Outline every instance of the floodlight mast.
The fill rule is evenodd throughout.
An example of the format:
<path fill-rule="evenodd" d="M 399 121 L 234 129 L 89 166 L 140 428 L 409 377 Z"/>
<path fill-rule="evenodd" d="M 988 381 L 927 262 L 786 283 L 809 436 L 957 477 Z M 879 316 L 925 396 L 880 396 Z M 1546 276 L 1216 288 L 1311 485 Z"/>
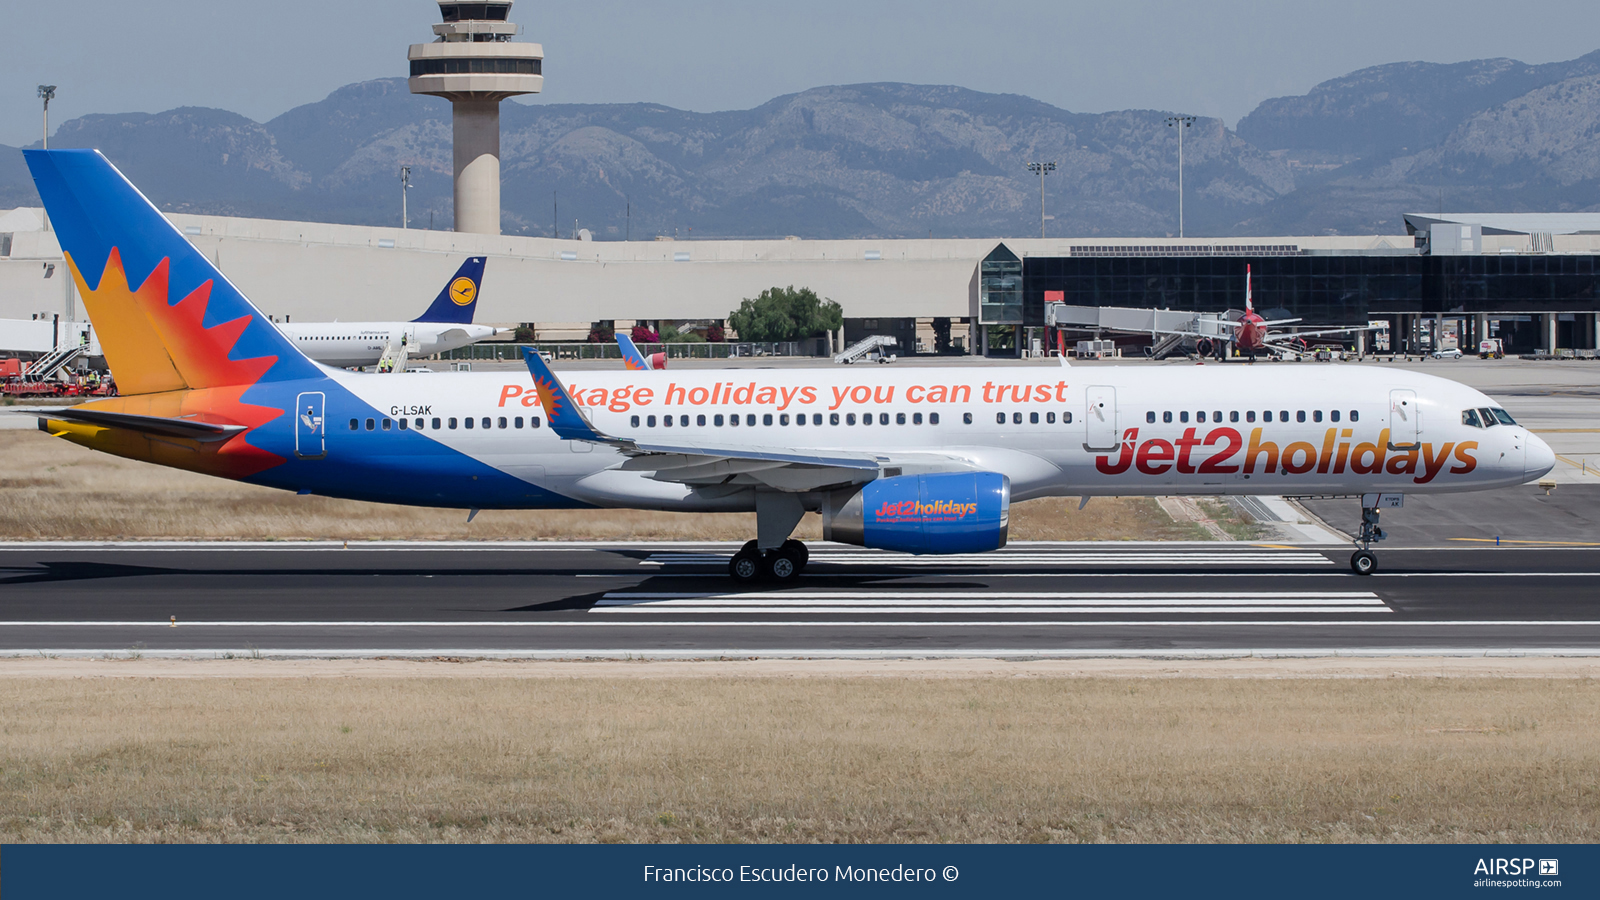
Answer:
<path fill-rule="evenodd" d="M 1198 118 L 1194 116 L 1179 115 L 1167 117 L 1165 121 L 1168 127 L 1176 127 L 1178 132 L 1178 197 L 1179 238 L 1184 237 L 1183 196 L 1183 136 L 1184 130 L 1190 127 Z"/>
<path fill-rule="evenodd" d="M 411 183 L 410 178 L 411 170 L 411 166 L 400 166 L 400 178 L 402 186 L 402 230 L 408 229 L 408 218 L 407 195 Z"/>
<path fill-rule="evenodd" d="M 1029 171 L 1037 173 L 1040 179 L 1041 213 L 1041 238 L 1045 238 L 1045 225 L 1046 221 L 1045 204 L 1044 175 L 1053 172 L 1057 169 L 1057 162 L 1051 161 L 1049 162 L 1030 162 L 1026 165 Z"/>
<path fill-rule="evenodd" d="M 38 95 L 43 100 L 43 149 L 48 149 L 48 104 L 55 96 L 57 87 L 53 85 L 39 85 L 37 89 Z"/>
<path fill-rule="evenodd" d="M 37 96 L 43 100 L 43 125 L 42 148 L 48 151 L 48 104 L 55 97 L 57 86 L 53 85 L 37 85 Z M 43 221 L 42 227 L 46 231 L 50 230 L 48 211 L 41 210 Z M 69 321 L 71 321 L 69 305 Z"/>

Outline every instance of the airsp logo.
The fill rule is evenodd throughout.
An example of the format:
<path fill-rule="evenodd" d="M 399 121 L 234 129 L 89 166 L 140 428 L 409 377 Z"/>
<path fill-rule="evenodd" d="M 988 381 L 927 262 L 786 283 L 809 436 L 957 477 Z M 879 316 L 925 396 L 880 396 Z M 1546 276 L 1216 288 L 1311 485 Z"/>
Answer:
<path fill-rule="evenodd" d="M 452 301 L 459 306 L 469 306 L 476 297 L 476 286 L 470 278 L 464 276 L 456 279 L 450 284 L 449 294 Z"/>

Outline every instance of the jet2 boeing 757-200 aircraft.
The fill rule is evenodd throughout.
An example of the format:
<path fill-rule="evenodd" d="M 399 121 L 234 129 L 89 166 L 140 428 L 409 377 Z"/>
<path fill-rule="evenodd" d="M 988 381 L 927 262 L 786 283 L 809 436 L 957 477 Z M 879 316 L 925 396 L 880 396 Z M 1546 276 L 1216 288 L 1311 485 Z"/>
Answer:
<path fill-rule="evenodd" d="M 123 396 L 37 412 L 44 430 L 72 442 L 121 456 L 304 493 L 390 503 L 471 509 L 599 507 L 711 512 L 756 511 L 758 535 L 729 562 L 734 578 L 788 581 L 805 566 L 806 548 L 789 536 L 806 511 L 821 513 L 826 539 L 908 553 L 971 553 L 1005 545 L 1010 502 L 1045 496 L 1271 494 L 1364 495 L 1356 572 L 1373 572 L 1379 508 L 1401 494 L 1470 491 L 1520 484 L 1552 469 L 1552 450 L 1481 392 L 1431 375 L 1359 367 L 1300 366 L 1263 381 L 1241 367 L 1068 369 L 1055 367 L 742 370 L 581 372 L 563 382 L 536 353 L 524 353 L 530 373 L 449 373 L 427 378 L 365 375 L 320 366 L 303 355 L 96 150 L 24 151 Z"/>

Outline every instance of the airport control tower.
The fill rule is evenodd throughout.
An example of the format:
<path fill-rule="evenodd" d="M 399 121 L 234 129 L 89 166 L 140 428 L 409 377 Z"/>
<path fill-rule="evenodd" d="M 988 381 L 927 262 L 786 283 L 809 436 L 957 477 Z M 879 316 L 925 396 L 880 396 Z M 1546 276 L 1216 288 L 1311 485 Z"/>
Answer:
<path fill-rule="evenodd" d="M 445 97 L 453 103 L 455 231 L 500 235 L 500 101 L 515 95 L 540 92 L 542 88 L 542 45 L 511 41 L 521 28 L 507 21 L 512 1 L 470 2 L 438 1 L 443 22 L 432 27 L 437 39 L 432 43 L 409 46 L 410 92 Z"/>

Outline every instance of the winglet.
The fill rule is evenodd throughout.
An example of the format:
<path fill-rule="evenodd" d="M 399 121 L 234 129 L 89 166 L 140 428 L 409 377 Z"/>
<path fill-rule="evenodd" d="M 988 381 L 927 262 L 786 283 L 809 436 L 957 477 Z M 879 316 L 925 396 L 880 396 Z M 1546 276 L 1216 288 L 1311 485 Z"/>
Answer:
<path fill-rule="evenodd" d="M 622 357 L 627 369 L 634 371 L 650 371 L 650 365 L 646 359 L 629 336 L 621 332 L 617 332 L 615 336 L 622 353 Z"/>
<path fill-rule="evenodd" d="M 608 442 L 612 440 L 595 429 L 583 414 L 567 390 L 535 349 L 523 346 L 522 353 L 533 379 L 534 385 L 550 426 L 562 439 L 598 442 Z"/>

